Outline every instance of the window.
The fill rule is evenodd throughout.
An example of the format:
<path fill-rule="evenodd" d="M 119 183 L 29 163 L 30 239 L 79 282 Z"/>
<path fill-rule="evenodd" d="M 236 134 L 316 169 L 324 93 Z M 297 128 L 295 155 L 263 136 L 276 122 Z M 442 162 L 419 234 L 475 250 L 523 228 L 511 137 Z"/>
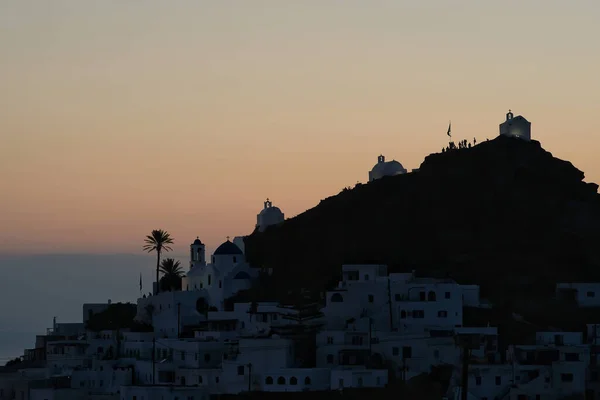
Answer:
<path fill-rule="evenodd" d="M 236 256 L 233 256 L 233 263 L 236 263 L 237 261 Z"/>
<path fill-rule="evenodd" d="M 407 316 L 407 314 L 405 310 L 401 310 L 400 317 L 401 319 L 405 319 Z"/>
<path fill-rule="evenodd" d="M 478 375 L 475 379 L 475 382 L 476 386 L 480 386 L 482 382 L 482 378 L 479 376 Z"/>
<path fill-rule="evenodd" d="M 327 363 L 329 364 L 333 364 L 334 360 L 334 356 L 332 354 L 328 354 L 330 355 L 327 355 Z"/>
<path fill-rule="evenodd" d="M 439 311 L 438 312 L 438 317 L 441 318 L 446 318 L 447 316 L 447 311 L 443 310 Z"/>
<path fill-rule="evenodd" d="M 343 379 L 339 379 L 339 387 L 342 388 L 344 387 L 344 381 Z"/>
<path fill-rule="evenodd" d="M 237 374 L 240 375 L 244 375 L 244 366 L 242 365 L 243 366 L 238 366 L 237 369 Z"/>
<path fill-rule="evenodd" d="M 399 354 L 399 348 L 397 347 L 393 347 L 392 350 L 392 355 L 394 356 L 398 356 Z"/>
<path fill-rule="evenodd" d="M 198 383 L 201 384 L 203 383 L 203 378 L 200 374 L 198 377 Z"/>
<path fill-rule="evenodd" d="M 496 376 L 495 379 L 495 384 L 497 385 L 501 385 L 501 376 Z"/>
<path fill-rule="evenodd" d="M 450 299 L 451 297 L 451 292 L 445 292 L 445 299 Z"/>
<path fill-rule="evenodd" d="M 265 379 L 265 384 L 268 385 L 272 385 L 273 383 L 273 378 L 269 376 Z"/>
<path fill-rule="evenodd" d="M 394 297 L 395 299 L 395 301 L 401 301 L 402 296 L 400 295 L 402 294 L 396 293 Z"/>
<path fill-rule="evenodd" d="M 410 346 L 403 346 L 402 351 L 402 357 L 405 358 L 411 358 L 412 356 L 412 347 Z"/>
<path fill-rule="evenodd" d="M 573 380 L 573 374 L 571 373 L 562 373 L 561 376 L 561 381 L 564 382 L 572 382 Z"/>
<path fill-rule="evenodd" d="M 428 301 L 436 301 L 436 293 L 434 291 L 430 291 L 428 294 Z"/>
<path fill-rule="evenodd" d="M 207 362 L 209 362 L 211 359 L 211 357 L 209 353 L 205 353 L 204 357 L 204 361 Z"/>
<path fill-rule="evenodd" d="M 222 282 L 223 281 L 219 280 L 219 288 L 222 288 Z"/>
<path fill-rule="evenodd" d="M 311 380 L 310 377 L 306 376 L 308 377 L 305 377 L 304 383 L 305 385 L 309 385 L 311 384 Z"/>
<path fill-rule="evenodd" d="M 426 293 L 424 292 L 420 292 L 419 295 L 420 301 L 425 301 L 426 299 Z"/>
<path fill-rule="evenodd" d="M 363 385 L 363 379 L 362 377 L 358 377 L 357 384 L 358 387 L 362 387 Z"/>
<path fill-rule="evenodd" d="M 369 303 L 373 303 L 374 301 L 374 296 L 370 294 L 369 293 L 368 298 Z"/>
<path fill-rule="evenodd" d="M 413 310 L 412 314 L 413 318 L 424 318 L 424 310 Z"/>
<path fill-rule="evenodd" d="M 593 298 L 594 296 L 595 298 L 595 292 L 591 291 L 588 291 L 587 293 L 587 297 Z"/>
<path fill-rule="evenodd" d="M 180 379 L 180 382 L 181 386 L 185 386 L 186 384 L 186 380 L 184 376 L 183 375 Z"/>
<path fill-rule="evenodd" d="M 297 385 L 297 383 L 298 381 L 296 377 L 291 377 L 290 380 L 290 385 Z"/>
<path fill-rule="evenodd" d="M 210 286 L 211 284 L 211 274 L 208 275 L 208 280 L 207 285 Z"/>
<path fill-rule="evenodd" d="M 184 361 L 185 359 L 185 352 L 183 351 L 181 351 L 181 360 Z"/>
<path fill-rule="evenodd" d="M 219 376 L 215 377 L 215 382 L 218 383 L 219 383 L 219 377 L 217 377 Z"/>
<path fill-rule="evenodd" d="M 282 376 L 280 376 L 277 381 L 277 384 L 280 385 L 285 385 L 286 381 L 284 377 Z"/>

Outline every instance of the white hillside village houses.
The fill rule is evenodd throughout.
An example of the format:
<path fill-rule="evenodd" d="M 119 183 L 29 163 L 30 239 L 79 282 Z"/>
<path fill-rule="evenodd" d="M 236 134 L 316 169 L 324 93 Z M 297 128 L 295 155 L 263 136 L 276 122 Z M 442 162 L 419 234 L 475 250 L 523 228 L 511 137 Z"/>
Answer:
<path fill-rule="evenodd" d="M 83 304 L 82 322 L 53 324 L 46 334 L 37 336 L 34 347 L 25 351 L 21 362 L 0 369 L 0 400 L 205 400 L 226 394 L 233 395 L 251 392 L 319 392 L 356 390 L 367 388 L 383 390 L 394 381 L 407 381 L 441 367 L 449 368 L 451 377 L 445 398 L 459 400 L 465 392 L 468 400 L 555 400 L 577 395 L 600 400 L 599 349 L 600 321 L 590 321 L 585 332 L 539 331 L 533 343 L 501 347 L 498 329 L 493 326 L 465 326 L 465 314 L 470 310 L 490 309 L 494 306 L 480 298 L 479 286 L 462 284 L 449 278 L 439 279 L 420 277 L 416 271 L 390 272 L 387 265 L 340 265 L 340 282 L 322 294 L 322 302 L 299 307 L 273 302 L 227 302 L 231 297 L 254 286 L 262 271 L 247 264 L 242 236 L 224 242 L 207 259 L 204 243 L 197 237 L 189 247 L 189 268 L 182 280 L 182 289 L 141 296 L 135 307 L 135 322 L 149 329 L 129 329 L 91 330 L 87 324 L 115 304 Z M 583 308 L 600 305 L 600 283 L 564 283 L 557 286 L 557 298 L 566 298 Z M 284 214 L 267 199 L 257 218 L 256 230 L 261 231 L 284 222 Z M 530 140 L 530 123 L 508 115 L 499 134 L 514 134 L 526 140 Z M 399 163 L 387 164 L 382 156 L 369 175 L 370 180 L 407 172 Z"/>

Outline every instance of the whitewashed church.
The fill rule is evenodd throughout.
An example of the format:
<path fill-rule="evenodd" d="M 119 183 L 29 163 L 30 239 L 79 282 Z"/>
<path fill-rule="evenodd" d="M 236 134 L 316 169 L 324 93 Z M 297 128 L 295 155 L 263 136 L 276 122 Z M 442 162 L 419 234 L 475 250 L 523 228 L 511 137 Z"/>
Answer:
<path fill-rule="evenodd" d="M 205 298 L 210 305 L 220 310 L 224 308 L 224 300 L 242 290 L 249 289 L 252 285 L 252 280 L 258 276 L 258 270 L 252 267 L 246 262 L 244 254 L 239 247 L 228 239 L 217 248 L 213 254 L 209 264 L 205 258 L 205 246 L 198 237 L 190 246 L 190 268 L 187 274 L 182 280 L 182 290 L 187 291 L 202 291 L 206 294 Z"/>

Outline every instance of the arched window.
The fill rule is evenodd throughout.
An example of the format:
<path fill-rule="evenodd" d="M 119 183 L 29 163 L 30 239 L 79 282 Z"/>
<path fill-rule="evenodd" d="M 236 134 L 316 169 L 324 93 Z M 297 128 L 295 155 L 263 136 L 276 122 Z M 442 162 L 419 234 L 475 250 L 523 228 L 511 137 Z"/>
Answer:
<path fill-rule="evenodd" d="M 273 383 L 273 378 L 271 376 L 267 376 L 265 380 L 265 384 L 270 385 L 274 384 Z"/>
<path fill-rule="evenodd" d="M 248 273 L 244 271 L 239 271 L 234 277 L 234 279 L 250 279 L 250 277 Z"/>
<path fill-rule="evenodd" d="M 335 293 L 331 296 L 330 301 L 333 302 L 343 302 L 343 298 L 341 294 L 339 293 Z"/>
<path fill-rule="evenodd" d="M 290 385 L 297 385 L 298 381 L 296 377 L 291 377 L 290 380 Z"/>
<path fill-rule="evenodd" d="M 305 376 L 304 384 L 306 385 L 310 385 L 311 383 L 311 378 L 307 376 L 306 378 Z"/>
<path fill-rule="evenodd" d="M 286 382 L 285 377 L 281 376 L 280 376 L 277 381 L 278 385 L 285 385 Z"/>
<path fill-rule="evenodd" d="M 401 310 L 400 317 L 401 319 L 405 319 L 407 316 L 407 314 L 405 310 Z"/>
<path fill-rule="evenodd" d="M 428 294 L 428 301 L 436 301 L 436 293 L 434 291 L 430 291 Z"/>

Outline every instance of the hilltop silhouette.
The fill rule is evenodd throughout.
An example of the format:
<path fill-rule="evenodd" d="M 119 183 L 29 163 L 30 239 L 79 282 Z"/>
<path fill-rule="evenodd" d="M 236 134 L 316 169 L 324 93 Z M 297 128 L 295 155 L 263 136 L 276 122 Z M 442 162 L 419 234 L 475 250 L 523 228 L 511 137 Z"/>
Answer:
<path fill-rule="evenodd" d="M 341 265 L 345 263 L 388 263 L 391 272 L 416 270 L 418 275 L 455 278 L 460 283 L 481 285 L 481 294 L 498 305 L 528 298 L 552 298 L 556 282 L 573 281 L 600 281 L 600 255 L 596 249 L 600 239 L 600 198 L 597 184 L 583 182 L 584 174 L 569 162 L 557 159 L 541 147 L 539 142 L 502 136 L 472 147 L 428 155 L 417 172 L 383 178 L 367 184 L 361 184 L 321 201 L 317 206 L 278 226 L 269 227 L 264 233 L 256 231 L 245 239 L 247 258 L 252 265 L 274 269 L 268 286 L 276 298 L 303 288 L 316 292 L 332 286 L 340 276 Z"/>

